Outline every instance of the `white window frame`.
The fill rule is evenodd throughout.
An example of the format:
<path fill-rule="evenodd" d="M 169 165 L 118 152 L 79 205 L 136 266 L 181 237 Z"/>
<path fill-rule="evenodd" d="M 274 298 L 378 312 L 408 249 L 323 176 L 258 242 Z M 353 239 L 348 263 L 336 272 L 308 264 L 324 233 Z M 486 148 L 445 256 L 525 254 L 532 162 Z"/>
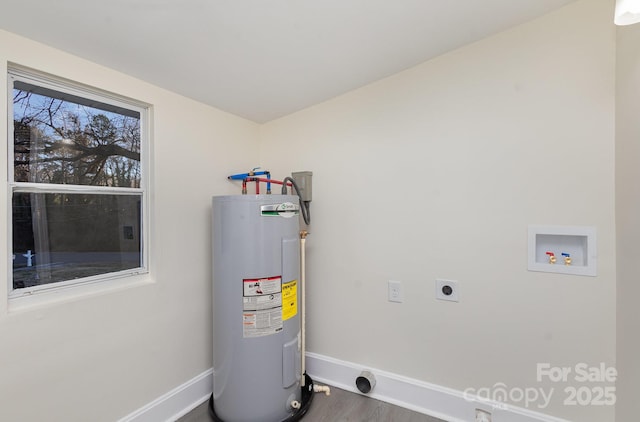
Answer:
<path fill-rule="evenodd" d="M 135 280 L 131 277 L 149 273 L 149 246 L 150 242 L 149 223 L 149 179 L 150 167 L 149 162 L 151 141 L 150 135 L 151 105 L 132 99 L 18 65 L 9 64 L 7 72 L 8 87 L 7 92 L 7 105 L 8 130 L 7 137 L 8 171 L 8 198 L 7 202 L 8 212 L 7 230 L 8 262 L 7 268 L 8 298 L 10 302 L 46 293 L 56 293 L 71 288 L 98 284 L 103 285 L 111 281 L 120 285 L 123 279 Z M 121 188 L 117 187 L 19 182 L 14 181 L 14 140 L 13 97 L 14 81 L 19 81 L 89 100 L 140 113 L 140 188 Z M 141 195 L 140 233 L 141 249 L 141 265 L 136 268 L 75 279 L 18 289 L 13 289 L 13 264 L 12 260 L 13 246 L 13 217 L 12 200 L 14 192 L 47 193 L 125 194 Z"/>

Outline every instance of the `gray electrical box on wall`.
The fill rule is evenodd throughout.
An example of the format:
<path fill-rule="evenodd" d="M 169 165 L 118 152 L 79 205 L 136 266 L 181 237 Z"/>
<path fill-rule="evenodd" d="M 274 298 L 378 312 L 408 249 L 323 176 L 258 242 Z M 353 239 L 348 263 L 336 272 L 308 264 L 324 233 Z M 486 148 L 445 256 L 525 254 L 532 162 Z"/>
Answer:
<path fill-rule="evenodd" d="M 312 201 L 312 171 L 301 171 L 299 172 L 293 172 L 292 176 L 297 186 L 300 190 L 299 195 L 301 201 L 308 202 Z"/>

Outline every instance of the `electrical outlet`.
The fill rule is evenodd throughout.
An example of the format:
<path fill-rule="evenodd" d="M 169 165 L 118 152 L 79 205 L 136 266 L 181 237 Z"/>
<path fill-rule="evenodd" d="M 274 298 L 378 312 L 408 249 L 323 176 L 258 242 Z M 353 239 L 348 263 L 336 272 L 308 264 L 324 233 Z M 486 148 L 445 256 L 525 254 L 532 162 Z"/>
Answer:
<path fill-rule="evenodd" d="M 481 409 L 476 409 L 475 412 L 475 422 L 492 422 L 492 420 L 491 413 Z"/>
<path fill-rule="evenodd" d="M 400 281 L 388 280 L 388 301 L 393 302 L 402 303 L 404 298 L 403 295 L 402 285 Z"/>
<path fill-rule="evenodd" d="M 451 280 L 437 279 L 435 285 L 435 295 L 436 299 L 455 302 L 459 302 L 459 293 L 458 282 Z"/>

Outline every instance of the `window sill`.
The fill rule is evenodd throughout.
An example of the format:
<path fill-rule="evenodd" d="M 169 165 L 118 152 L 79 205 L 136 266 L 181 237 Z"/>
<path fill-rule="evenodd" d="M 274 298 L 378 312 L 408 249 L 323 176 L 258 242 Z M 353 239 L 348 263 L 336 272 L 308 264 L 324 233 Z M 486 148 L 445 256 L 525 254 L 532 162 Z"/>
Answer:
<path fill-rule="evenodd" d="M 28 293 L 12 297 L 10 296 L 8 302 L 8 313 L 13 313 L 25 311 L 76 300 L 91 296 L 104 294 L 116 291 L 153 284 L 154 283 L 150 274 L 147 272 L 141 274 L 121 276 L 106 279 L 102 278 L 95 281 L 72 285 L 64 287 L 56 287 L 51 289 Z"/>

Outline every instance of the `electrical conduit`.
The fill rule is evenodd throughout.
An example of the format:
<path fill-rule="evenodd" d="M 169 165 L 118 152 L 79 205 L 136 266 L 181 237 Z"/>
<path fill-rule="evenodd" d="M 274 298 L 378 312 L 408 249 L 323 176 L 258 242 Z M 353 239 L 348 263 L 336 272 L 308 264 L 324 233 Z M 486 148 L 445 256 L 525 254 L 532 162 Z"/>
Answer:
<path fill-rule="evenodd" d="M 305 230 L 300 231 L 300 249 L 301 247 L 300 256 L 300 284 L 301 306 L 301 381 L 301 386 L 305 387 L 306 360 L 305 354 L 306 352 L 306 310 L 305 271 L 305 261 L 306 237 L 309 233 Z"/>

